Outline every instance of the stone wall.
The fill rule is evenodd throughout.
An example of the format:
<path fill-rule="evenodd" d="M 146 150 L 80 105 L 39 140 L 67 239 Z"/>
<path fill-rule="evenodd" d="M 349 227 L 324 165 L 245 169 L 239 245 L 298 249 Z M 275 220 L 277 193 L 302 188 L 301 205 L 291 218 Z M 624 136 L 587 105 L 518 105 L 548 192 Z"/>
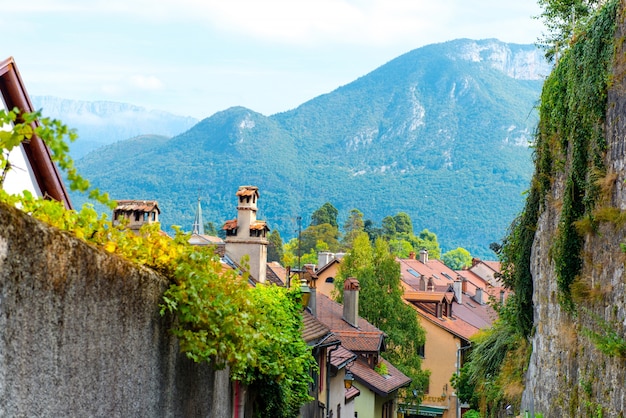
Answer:
<path fill-rule="evenodd" d="M 19 211 L 0 204 L 0 417 L 230 417 L 230 385 L 227 371 L 214 372 L 206 365 L 196 364 L 179 353 L 177 341 L 169 332 L 171 319 L 158 315 L 161 296 L 168 284 L 164 278 L 151 271 L 94 248 L 68 235 L 35 220 Z"/>
<path fill-rule="evenodd" d="M 601 225 L 597 233 L 586 236 L 583 252 L 584 265 L 581 278 L 589 284 L 590 293 L 583 305 L 579 304 L 577 316 L 564 312 L 559 305 L 556 274 L 550 251 L 557 227 L 563 192 L 563 178 L 556 178 L 546 209 L 540 217 L 532 254 L 533 295 L 535 332 L 532 338 L 532 355 L 526 378 L 526 388 L 522 402 L 522 409 L 542 413 L 546 417 L 582 417 L 587 416 L 624 417 L 626 405 L 626 359 L 610 357 L 599 351 L 584 333 L 584 329 L 599 329 L 597 319 L 592 318 L 594 314 L 613 324 L 623 337 L 626 323 L 626 289 L 624 269 L 626 259 L 618 244 L 626 238 L 624 228 L 608 224 Z M 626 165 L 626 52 L 624 16 L 624 1 L 622 1 L 616 40 L 616 59 L 607 112 L 606 128 L 608 148 L 605 161 L 609 178 L 613 179 L 609 205 L 626 211 Z"/>

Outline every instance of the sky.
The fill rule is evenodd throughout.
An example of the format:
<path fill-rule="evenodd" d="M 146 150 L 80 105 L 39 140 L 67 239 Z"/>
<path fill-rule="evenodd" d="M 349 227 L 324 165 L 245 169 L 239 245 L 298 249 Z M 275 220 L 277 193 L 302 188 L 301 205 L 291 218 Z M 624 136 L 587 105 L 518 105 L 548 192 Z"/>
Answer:
<path fill-rule="evenodd" d="M 407 52 L 425 45 L 461 38 L 479 39 L 496 38 L 506 42 L 532 44 L 542 35 L 541 21 L 532 18 L 541 12 L 535 0 L 45 0 L 5 1 L 0 16 L 0 25 L 5 35 L 0 60 L 13 56 L 30 96 L 47 95 L 76 100 L 121 102 L 201 119 L 232 106 L 243 106 L 267 116 L 292 109 L 313 98 L 349 83 Z"/>

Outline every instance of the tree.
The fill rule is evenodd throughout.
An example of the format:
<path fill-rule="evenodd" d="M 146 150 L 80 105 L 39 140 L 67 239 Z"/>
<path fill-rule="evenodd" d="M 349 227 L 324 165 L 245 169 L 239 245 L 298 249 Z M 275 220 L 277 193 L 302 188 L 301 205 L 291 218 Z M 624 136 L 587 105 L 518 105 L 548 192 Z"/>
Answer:
<path fill-rule="evenodd" d="M 454 270 L 461 270 L 470 266 L 472 262 L 472 258 L 469 252 L 465 248 L 459 247 L 443 254 L 442 260 L 446 266 Z"/>
<path fill-rule="evenodd" d="M 334 227 L 338 228 L 337 218 L 338 214 L 338 211 L 331 203 L 327 202 L 314 212 L 311 216 L 311 226 L 315 226 L 323 224 L 329 224 Z"/>
<path fill-rule="evenodd" d="M 418 236 L 417 246 L 414 245 L 415 250 L 418 251 L 422 249 L 427 249 L 429 256 L 429 258 L 438 259 L 441 257 L 441 251 L 436 234 L 431 232 L 427 229 L 423 229 Z"/>
<path fill-rule="evenodd" d="M 375 225 L 373 221 L 368 219 L 364 221 L 364 230 L 368 235 L 372 244 L 378 238 L 383 236 L 383 229 L 375 226 Z"/>
<path fill-rule="evenodd" d="M 218 236 L 218 231 L 214 223 L 212 222 L 205 222 L 204 227 L 204 228 L 206 235 L 213 236 Z"/>
<path fill-rule="evenodd" d="M 396 233 L 404 234 L 413 235 L 413 228 L 412 221 L 409 215 L 404 212 L 400 212 L 394 216 L 395 226 Z"/>
<path fill-rule="evenodd" d="M 356 209 L 352 209 L 344 225 L 344 231 L 343 244 L 345 248 L 350 248 L 354 240 L 360 233 L 364 231 L 363 213 Z"/>
<path fill-rule="evenodd" d="M 390 216 L 386 216 L 382 221 L 382 228 L 384 236 L 388 239 L 390 239 L 394 238 L 397 232 L 396 225 L 394 217 Z"/>
<path fill-rule="evenodd" d="M 359 280 L 361 288 L 359 298 L 360 316 L 364 318 L 387 334 L 387 349 L 382 355 L 413 380 L 410 390 L 415 389 L 422 393 L 427 381 L 428 373 L 421 370 L 421 360 L 417 353 L 420 346 L 424 343 L 425 333 L 419 322 L 416 310 L 404 303 L 399 264 L 389 249 L 388 243 L 382 238 L 377 239 L 372 247 L 367 233 L 362 232 L 354 240 L 352 248 L 343 259 L 335 285 L 335 291 L 341 300 L 340 292 L 347 277 L 355 277 Z"/>
<path fill-rule="evenodd" d="M 268 262 L 277 261 L 281 263 L 284 256 L 282 239 L 280 235 L 279 231 L 275 230 L 269 233 L 268 238 L 269 245 L 268 246 L 267 258 Z"/>
<path fill-rule="evenodd" d="M 335 252 L 340 249 L 340 245 L 338 238 L 339 233 L 337 228 L 327 223 L 317 225 L 312 225 L 302 231 L 301 238 L 301 250 L 302 254 L 307 253 L 312 249 L 316 249 L 319 240 L 326 243 L 329 251 Z"/>
<path fill-rule="evenodd" d="M 546 55 L 550 60 L 556 55 L 567 48 L 570 40 L 578 27 L 584 24 L 598 6 L 605 2 L 602 0 L 538 0 L 538 4 L 544 9 L 538 17 L 542 20 L 548 32 L 539 41 L 546 51 Z"/>

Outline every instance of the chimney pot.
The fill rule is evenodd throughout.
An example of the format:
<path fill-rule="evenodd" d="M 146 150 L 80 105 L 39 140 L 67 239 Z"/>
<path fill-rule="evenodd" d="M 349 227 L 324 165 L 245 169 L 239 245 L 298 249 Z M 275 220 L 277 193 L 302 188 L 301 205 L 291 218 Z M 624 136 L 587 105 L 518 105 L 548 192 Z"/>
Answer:
<path fill-rule="evenodd" d="M 428 260 L 428 252 L 426 249 L 422 249 L 420 252 L 420 261 L 425 264 L 427 264 Z"/>

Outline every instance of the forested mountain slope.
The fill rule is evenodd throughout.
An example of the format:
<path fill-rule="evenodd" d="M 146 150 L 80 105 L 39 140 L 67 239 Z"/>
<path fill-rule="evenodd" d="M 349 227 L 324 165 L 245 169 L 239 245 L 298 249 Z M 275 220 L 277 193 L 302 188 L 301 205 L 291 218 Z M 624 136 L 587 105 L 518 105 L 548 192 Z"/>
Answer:
<path fill-rule="evenodd" d="M 230 108 L 206 118 L 184 133 L 168 140 L 133 139 L 102 148 L 78 161 L 79 170 L 97 186 L 110 192 L 114 198 L 158 199 L 164 225 L 177 224 L 190 229 L 198 195 L 206 202 L 205 218 L 218 224 L 235 216 L 234 194 L 240 184 L 258 185 L 261 195 L 259 217 L 287 238 L 295 235 L 295 217 L 302 216 L 306 227 L 309 215 L 326 201 L 333 203 L 344 217 L 352 207 L 360 209 L 366 218 L 379 223 L 383 217 L 402 211 L 410 214 L 416 231 L 427 228 L 437 234 L 444 250 L 462 246 L 479 256 L 493 256 L 488 247 L 491 242 L 500 240 L 523 204 L 522 192 L 528 188 L 532 168 L 530 147 L 537 121 L 535 108 L 544 76 L 550 71 L 541 54 L 534 46 L 505 44 L 495 40 L 459 40 L 419 48 L 401 56 L 349 84 L 304 103 L 295 109 L 267 117 L 246 108 Z"/>

